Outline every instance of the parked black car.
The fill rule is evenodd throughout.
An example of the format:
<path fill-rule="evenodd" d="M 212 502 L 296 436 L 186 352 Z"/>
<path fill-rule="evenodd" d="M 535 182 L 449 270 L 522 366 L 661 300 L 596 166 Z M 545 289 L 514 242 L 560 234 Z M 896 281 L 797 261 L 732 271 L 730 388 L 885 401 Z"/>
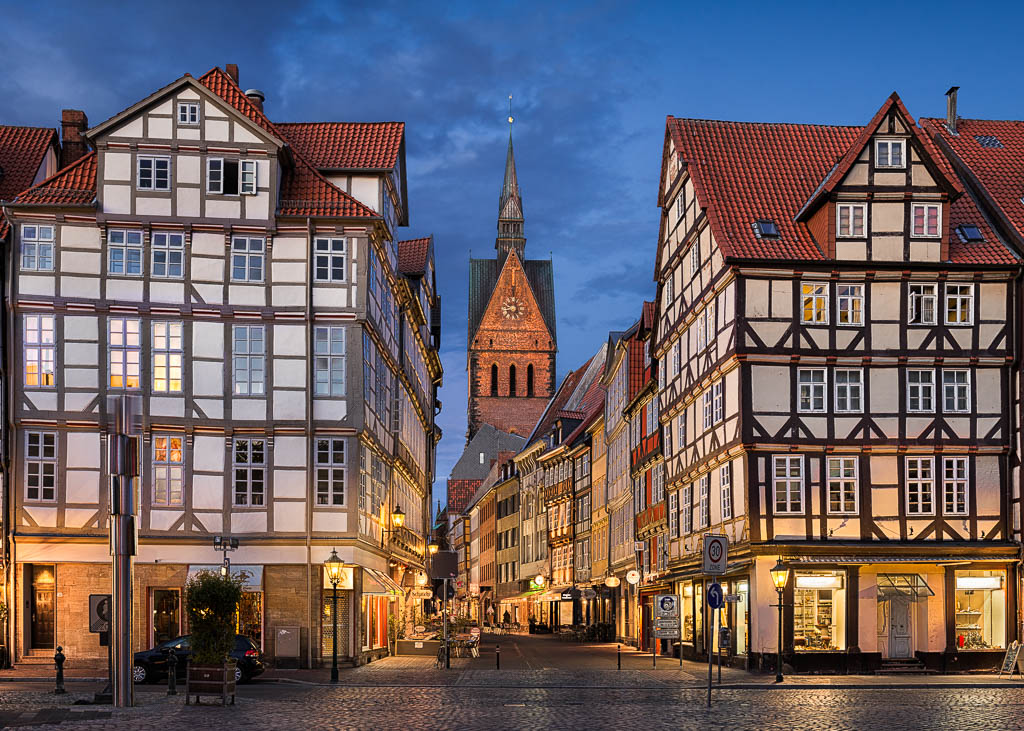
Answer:
<path fill-rule="evenodd" d="M 180 679 L 185 677 L 187 664 L 191 656 L 190 637 L 186 635 L 162 643 L 151 649 L 134 653 L 133 678 L 135 683 L 157 682 L 167 676 L 168 657 L 172 652 L 177 656 L 176 674 Z M 250 638 L 240 635 L 236 635 L 235 645 L 229 656 L 236 661 L 236 682 L 247 682 L 264 671 L 264 659 L 258 645 Z"/>

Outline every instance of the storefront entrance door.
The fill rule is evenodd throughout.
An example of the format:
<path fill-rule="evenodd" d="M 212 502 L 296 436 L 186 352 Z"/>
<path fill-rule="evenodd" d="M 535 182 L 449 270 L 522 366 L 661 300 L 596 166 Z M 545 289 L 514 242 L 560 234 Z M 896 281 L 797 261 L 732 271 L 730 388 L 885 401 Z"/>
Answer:
<path fill-rule="evenodd" d="M 53 566 L 32 566 L 32 595 L 30 619 L 31 649 L 47 649 L 51 650 L 55 648 L 55 588 Z"/>
<path fill-rule="evenodd" d="M 890 600 L 890 619 L 889 658 L 911 658 L 910 600 L 905 598 L 895 597 Z"/>
<path fill-rule="evenodd" d="M 152 589 L 153 640 L 154 646 L 180 636 L 180 612 L 179 591 L 175 589 Z"/>

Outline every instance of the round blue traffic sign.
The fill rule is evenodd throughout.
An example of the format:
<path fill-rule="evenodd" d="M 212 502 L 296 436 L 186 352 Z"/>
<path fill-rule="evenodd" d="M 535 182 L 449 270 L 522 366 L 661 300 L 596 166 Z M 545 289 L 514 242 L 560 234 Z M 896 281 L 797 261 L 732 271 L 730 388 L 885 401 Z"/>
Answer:
<path fill-rule="evenodd" d="M 721 586 L 717 583 L 713 583 L 708 586 L 707 595 L 708 605 L 713 609 L 719 609 L 723 607 L 725 603 L 724 598 L 724 594 Z"/>

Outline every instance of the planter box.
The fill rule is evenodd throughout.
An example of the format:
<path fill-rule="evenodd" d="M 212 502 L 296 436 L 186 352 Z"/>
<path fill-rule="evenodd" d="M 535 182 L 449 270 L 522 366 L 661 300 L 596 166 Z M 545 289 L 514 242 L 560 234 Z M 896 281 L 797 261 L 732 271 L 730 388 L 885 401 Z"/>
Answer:
<path fill-rule="evenodd" d="M 216 696 L 221 698 L 223 705 L 227 705 L 227 697 L 231 696 L 231 705 L 235 704 L 236 679 L 236 661 L 228 660 L 221 666 L 196 665 L 190 662 L 187 669 L 186 682 L 186 705 L 190 704 L 190 697 L 194 696 L 198 705 L 202 696 Z"/>
<path fill-rule="evenodd" d="M 399 639 L 396 645 L 396 655 L 421 655 L 425 656 L 436 657 L 441 644 L 439 640 L 434 639 L 423 640 Z"/>

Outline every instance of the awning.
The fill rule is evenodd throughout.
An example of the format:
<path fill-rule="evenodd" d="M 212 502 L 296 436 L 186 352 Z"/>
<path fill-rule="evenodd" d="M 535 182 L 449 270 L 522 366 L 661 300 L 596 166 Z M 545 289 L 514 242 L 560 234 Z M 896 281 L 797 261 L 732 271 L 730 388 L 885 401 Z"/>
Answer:
<path fill-rule="evenodd" d="M 400 595 L 405 592 L 398 584 L 383 572 L 367 567 L 363 567 L 363 577 L 362 592 L 365 596 L 367 594 L 382 595 Z"/>
<path fill-rule="evenodd" d="M 257 592 L 262 591 L 263 565 L 254 565 L 232 564 L 230 567 L 230 573 L 234 576 L 245 573 L 245 582 L 243 585 L 243 591 Z M 190 579 L 201 571 L 208 571 L 212 573 L 219 574 L 222 568 L 222 564 L 213 564 L 209 565 L 189 565 L 186 579 Z"/>
<path fill-rule="evenodd" d="M 1005 556 L 979 555 L 954 555 L 918 556 L 892 555 L 868 556 L 833 555 L 829 556 L 804 556 L 785 558 L 786 562 L 792 565 L 817 564 L 837 564 L 862 565 L 896 563 L 905 564 L 911 563 L 930 564 L 953 564 L 977 562 L 997 562 L 1004 563 L 1015 560 L 1015 557 Z"/>
<path fill-rule="evenodd" d="M 915 601 L 922 600 L 934 595 L 926 581 L 919 574 L 878 574 L 877 579 L 878 597 L 884 600 L 896 597 L 905 597 Z"/>
<path fill-rule="evenodd" d="M 545 593 L 535 598 L 539 601 L 560 601 L 562 592 L 572 586 L 570 585 L 564 585 L 566 586 L 553 587 L 549 588 Z"/>

